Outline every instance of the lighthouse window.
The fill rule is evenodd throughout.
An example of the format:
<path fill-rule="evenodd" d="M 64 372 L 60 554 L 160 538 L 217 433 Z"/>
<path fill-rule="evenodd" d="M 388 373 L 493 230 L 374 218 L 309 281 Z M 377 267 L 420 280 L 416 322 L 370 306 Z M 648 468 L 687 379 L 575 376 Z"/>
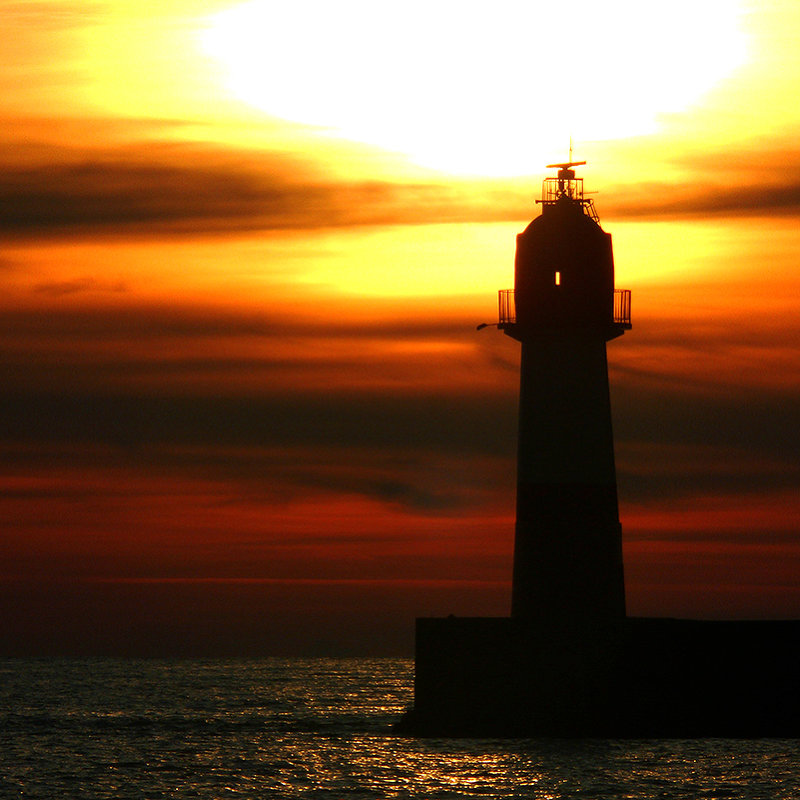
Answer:
<path fill-rule="evenodd" d="M 556 271 L 555 274 L 555 283 L 556 287 L 561 285 L 561 275 L 560 271 Z"/>

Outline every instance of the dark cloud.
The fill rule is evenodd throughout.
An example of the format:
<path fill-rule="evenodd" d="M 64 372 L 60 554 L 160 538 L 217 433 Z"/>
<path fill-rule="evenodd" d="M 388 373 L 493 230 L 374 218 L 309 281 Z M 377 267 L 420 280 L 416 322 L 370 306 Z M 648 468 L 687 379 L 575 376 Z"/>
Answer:
<path fill-rule="evenodd" d="M 443 179 L 434 175 L 426 182 L 332 180 L 321 164 L 287 154 L 185 143 L 145 142 L 95 149 L 39 144 L 9 140 L 0 150 L 0 204 L 4 210 L 1 230 L 10 235 L 153 234 L 197 234 L 240 230 L 307 229 L 369 225 L 510 220 L 524 219 L 530 214 L 529 189 L 513 181 Z M 765 142 L 764 147 L 717 153 L 711 161 L 702 153 L 685 156 L 678 162 L 687 178 L 679 183 L 620 185 L 603 189 L 603 212 L 609 217 L 655 218 L 793 214 L 800 210 L 800 151 L 781 142 Z M 765 170 L 764 164 L 780 163 L 780 170 Z M 143 127 L 132 121 L 131 133 Z"/>
<path fill-rule="evenodd" d="M 101 310 L 14 311 L 0 321 L 4 349 L 0 421 L 0 474 L 4 478 L 3 514 L 10 533 L 0 539 L 2 626 L 14 653 L 123 652 L 140 653 L 267 652 L 311 642 L 323 652 L 348 638 L 319 639 L 313 626 L 320 615 L 303 604 L 318 602 L 326 610 L 340 592 L 327 583 L 369 576 L 375 583 L 354 585 L 341 610 L 325 618 L 346 628 L 355 608 L 386 600 L 394 581 L 408 603 L 387 616 L 397 628 L 420 614 L 507 613 L 513 526 L 517 405 L 513 342 L 505 341 L 510 358 L 492 391 L 476 392 L 457 387 L 400 392 L 354 384 L 364 365 L 346 355 L 333 365 L 337 380 L 308 389 L 275 380 L 240 389 L 221 379 L 225 369 L 267 370 L 294 356 L 281 350 L 252 361 L 201 356 L 200 371 L 217 371 L 204 390 L 179 381 L 180 391 L 165 391 L 167 382 L 188 368 L 186 361 L 158 361 L 156 383 L 116 386 L 109 378 L 149 369 L 127 350 L 132 343 L 183 342 L 210 337 L 278 337 L 273 321 L 255 315 L 142 307 L 119 313 Z M 773 382 L 720 385 L 712 371 L 687 374 L 655 364 L 648 351 L 664 349 L 673 338 L 672 322 L 642 320 L 641 363 L 637 363 L 633 337 L 610 347 L 620 497 L 631 611 L 639 613 L 709 614 L 738 596 L 744 615 L 761 612 L 774 589 L 777 613 L 790 607 L 766 561 L 779 562 L 780 578 L 796 576 L 797 533 L 790 529 L 795 506 L 774 512 L 770 505 L 789 497 L 800 481 L 800 388 Z M 460 336 L 458 324 L 413 321 L 335 327 L 355 352 L 370 336 L 398 341 Z M 227 639 L 210 623 L 200 636 L 192 611 L 201 596 L 225 619 L 252 619 L 286 607 L 286 619 L 308 631 L 285 639 L 274 626 L 253 622 Z M 102 600 L 133 621 L 124 638 L 97 631 L 97 616 L 82 615 L 84 595 L 88 606 Z M 118 344 L 98 360 L 74 358 L 58 372 L 46 344 L 66 339 L 77 355 L 114 336 Z M 330 325 L 284 320 L 280 328 L 311 350 L 332 334 Z M 688 337 L 681 345 L 692 357 L 725 360 L 724 328 L 710 341 Z M 458 581 L 439 603 L 435 587 L 412 585 L 413 579 L 443 576 L 494 581 L 490 590 Z M 748 337 L 786 352 L 778 327 L 752 325 Z M 715 520 L 715 511 L 751 497 L 754 507 L 742 521 Z M 763 575 L 765 590 L 743 595 L 739 585 Z M 174 651 L 162 632 L 177 629 Z M 41 354 L 26 349 L 39 338 L 45 346 Z M 321 513 L 303 512 L 320 501 Z M 706 498 L 710 523 L 702 524 Z M 142 610 L 152 601 L 160 614 Z M 761 524 L 758 509 L 771 512 Z M 764 563 L 754 566 L 757 547 Z"/>
<path fill-rule="evenodd" d="M 473 329 L 456 320 L 391 320 L 358 324 L 280 319 L 203 308 L 181 309 L 143 306 L 121 310 L 84 309 L 14 310 L 0 318 L 0 365 L 5 389 L 0 399 L 0 440 L 14 445 L 5 462 L 20 463 L 20 447 L 30 444 L 48 464 L 59 451 L 111 452 L 127 463 L 141 461 L 141 468 L 191 473 L 198 464 L 214 475 L 230 477 L 259 493 L 267 483 L 284 494 L 313 490 L 348 492 L 430 512 L 470 505 L 482 484 L 491 485 L 498 470 L 473 483 L 457 463 L 432 475 L 421 466 L 441 458 L 504 459 L 514 451 L 516 416 L 516 380 L 506 363 L 507 391 L 498 383 L 491 393 L 464 391 L 463 387 L 431 389 L 420 376 L 425 367 L 412 352 L 393 363 L 374 364 L 357 353 L 364 341 L 413 342 L 480 339 Z M 378 370 L 391 381 L 393 370 L 411 375 L 409 387 L 401 391 L 371 385 Z M 228 356 L 205 354 L 203 342 L 210 338 L 233 342 Z M 234 347 L 237 338 L 262 341 L 257 355 L 246 356 Z M 264 464 L 264 451 L 283 452 L 278 473 Z M 308 387 L 297 376 L 321 372 L 330 377 Z M 342 355 L 333 357 L 325 346 L 334 338 L 343 342 Z M 472 358 L 491 366 L 491 350 L 478 349 Z M 190 348 L 187 355 L 171 354 L 173 342 Z M 293 343 L 288 350 L 281 344 L 286 337 Z M 202 387 L 191 381 L 200 375 Z M 189 451 L 187 459 L 174 454 Z"/>
<path fill-rule="evenodd" d="M 5 309 L 0 317 L 0 335 L 7 336 L 7 343 L 24 336 L 51 337 L 54 342 L 67 336 L 77 346 L 93 341 L 115 339 L 149 340 L 165 337 L 183 338 L 224 337 L 284 337 L 317 338 L 344 337 L 352 339 L 428 339 L 469 335 L 474 338 L 475 331 L 471 321 L 441 315 L 435 318 L 413 319 L 409 310 L 408 319 L 397 319 L 397 308 L 381 319 L 352 322 L 346 319 L 321 321 L 313 316 L 303 318 L 294 313 L 272 309 L 263 313 L 222 309 L 218 307 L 197 305 L 190 307 L 138 304 L 134 301 L 122 308 L 48 308 L 46 313 L 35 309 Z M 96 287 L 109 291 L 121 290 L 121 284 L 104 282 L 101 278 L 91 277 L 74 282 L 76 287 Z M 42 284 L 45 294 L 63 294 L 61 283 Z M 64 283 L 65 288 L 73 287 L 73 283 Z"/>
<path fill-rule="evenodd" d="M 636 331 L 636 339 L 610 347 L 611 382 L 620 492 L 623 501 L 644 502 L 699 496 L 732 496 L 791 490 L 800 485 L 800 368 L 797 363 L 797 342 L 800 336 L 795 319 L 777 320 L 766 315 L 762 320 L 749 319 L 741 324 L 697 322 L 697 329 L 683 320 L 643 319 Z"/>
<path fill-rule="evenodd" d="M 11 236 L 222 233 L 239 230 L 307 229 L 371 225 L 524 220 L 530 215 L 530 185 L 514 180 L 460 180 L 431 173 L 430 180 L 409 182 L 385 180 L 353 181 L 332 178 L 321 162 L 284 153 L 169 141 L 126 141 L 122 131 L 137 137 L 168 127 L 178 130 L 178 123 L 126 121 L 124 125 L 98 120 L 120 144 L 103 148 L 36 143 L 34 122 L 30 122 L 0 144 L 0 205 L 3 210 L 0 230 Z M 685 177 L 679 182 L 604 186 L 602 205 L 606 217 L 661 218 L 751 215 L 795 215 L 800 209 L 800 150 L 781 139 L 710 154 L 698 152 L 675 158 Z M 87 120 L 63 122 L 68 137 L 77 139 Z"/>
<path fill-rule="evenodd" d="M 800 212 L 800 170 L 786 176 L 786 182 L 772 184 L 769 179 L 724 188 L 716 184 L 704 183 L 702 178 L 688 186 L 684 184 L 650 184 L 645 193 L 639 188 L 632 190 L 627 187 L 609 189 L 604 196 L 604 209 L 610 217 L 661 218 L 724 216 L 792 216 Z"/>
<path fill-rule="evenodd" d="M 791 490 L 800 485 L 800 387 L 756 387 L 699 391 L 693 381 L 677 381 L 667 385 L 620 374 L 612 387 L 620 496 L 624 501 L 645 502 L 684 497 L 738 495 L 754 492 Z"/>
<path fill-rule="evenodd" d="M 267 384 L 259 396 L 149 396 L 144 394 L 5 392 L 0 401 L 0 437 L 9 444 L 28 445 L 51 459 L 50 449 L 77 445 L 109 447 L 123 461 L 143 459 L 150 469 L 159 464 L 184 473 L 199 464 L 213 474 L 235 475 L 239 481 L 256 474 L 275 485 L 348 491 L 420 508 L 452 507 L 466 503 L 465 494 L 481 484 L 497 488 L 496 465 L 512 487 L 517 403 L 513 392 L 483 396 L 437 393 L 395 397 L 388 394 L 332 388 L 327 391 L 271 393 Z M 789 490 L 800 484 L 800 393 L 753 389 L 743 395 L 698 395 L 691 387 L 647 388 L 621 378 L 612 388 L 621 501 L 644 502 L 699 496 Z M 408 459 L 418 467 L 444 457 L 458 457 L 476 465 L 488 457 L 498 462 L 474 483 L 462 474 L 454 482 L 446 471 L 434 475 L 401 466 Z M 252 450 L 279 450 L 285 455 L 277 474 L 259 464 L 263 456 Z M 190 453 L 182 461 L 167 453 L 179 450 Z M 228 455 L 227 449 L 242 449 L 240 455 Z M 10 454 L 11 462 L 19 463 L 19 453 Z"/>
<path fill-rule="evenodd" d="M 692 152 L 675 158 L 669 166 L 682 169 L 683 179 L 678 182 L 641 183 L 606 188 L 603 192 L 603 209 L 608 215 L 617 217 L 658 218 L 725 216 L 790 216 L 800 212 L 800 151 L 796 144 L 796 137 L 749 142 L 745 145 L 722 150 Z"/>
<path fill-rule="evenodd" d="M 333 390 L 315 395 L 303 393 L 269 396 L 265 388 L 264 396 L 256 398 L 221 396 L 159 396 L 43 393 L 5 393 L 0 400 L 0 437 L 7 442 L 106 443 L 125 449 L 154 445 L 270 447 L 278 446 L 331 447 L 383 449 L 385 453 L 415 449 L 453 453 L 503 454 L 513 451 L 516 401 L 514 397 L 490 397 L 436 396 L 394 397 L 384 394 Z"/>
<path fill-rule="evenodd" d="M 480 337 L 458 320 L 394 319 L 362 323 L 308 321 L 200 308 L 140 307 L 120 310 L 87 309 L 15 310 L 0 317 L 0 360 L 4 389 L 0 402 L 0 438 L 17 445 L 108 446 L 129 457 L 148 452 L 158 462 L 176 448 L 195 448 L 212 471 L 232 469 L 240 481 L 259 469 L 248 457 L 216 458 L 227 448 L 281 450 L 289 453 L 282 475 L 298 487 L 350 491 L 419 508 L 455 507 L 469 500 L 442 472 L 427 484 L 402 467 L 378 468 L 413 453 L 418 462 L 457 455 L 467 460 L 497 459 L 508 477 L 513 471 L 517 409 L 517 347 L 502 337 Z M 626 502 L 786 488 L 800 484 L 800 384 L 796 376 L 775 380 L 776 366 L 796 352 L 796 332 L 767 318 L 762 324 L 704 329 L 704 336 L 688 335 L 685 324 L 666 319 L 641 320 L 634 338 L 610 346 L 611 379 L 621 498 Z M 413 349 L 391 360 L 358 355 L 364 343 L 433 340 L 473 344 L 465 370 L 494 376 L 478 388 L 460 381 L 429 383 L 425 371 L 456 370 L 451 355 L 432 364 Z M 315 450 L 371 465 L 363 471 L 323 466 L 307 455 Z M 230 341 L 229 355 L 204 353 L 206 338 Z M 758 353 L 757 369 L 737 369 L 737 352 Z M 235 347 L 238 338 L 262 342 L 254 354 Z M 335 355 L 325 346 L 334 339 L 342 345 Z M 189 463 L 164 462 L 181 472 Z"/>
<path fill-rule="evenodd" d="M 33 288 L 33 292 L 56 298 L 74 294 L 93 293 L 123 293 L 127 291 L 127 285 L 121 281 L 109 282 L 90 277 L 86 277 L 67 281 L 54 281 L 37 284 Z"/>
<path fill-rule="evenodd" d="M 11 235 L 62 235 L 170 232 L 188 234 L 260 229 L 307 229 L 363 225 L 410 224 L 513 218 L 526 206 L 512 191 L 500 192 L 488 185 L 437 182 L 408 184 L 385 181 L 335 182 L 305 161 L 276 153 L 230 150 L 192 145 L 145 144 L 124 146 L 102 152 L 52 147 L 39 148 L 20 163 L 18 148 L 13 143 L 0 153 L 0 205 L 3 209 L 1 231 Z M 491 205 L 480 198 L 488 191 L 495 191 Z"/>

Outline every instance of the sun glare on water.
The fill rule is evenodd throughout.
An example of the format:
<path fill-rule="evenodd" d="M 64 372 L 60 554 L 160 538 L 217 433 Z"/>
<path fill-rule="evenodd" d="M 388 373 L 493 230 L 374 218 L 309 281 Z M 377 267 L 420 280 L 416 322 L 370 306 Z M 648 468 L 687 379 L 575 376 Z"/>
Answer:
<path fill-rule="evenodd" d="M 745 59 L 745 41 L 735 0 L 675 0 L 667 5 L 630 0 L 554 3 L 496 0 L 492 3 L 442 0 L 406 0 L 402 3 L 367 0 L 295 0 L 291 2 L 252 0 L 215 14 L 202 34 L 202 47 L 217 61 L 232 94 L 271 115 L 316 126 L 329 133 L 404 153 L 415 163 L 453 172 L 495 175 L 511 174 L 565 148 L 570 135 L 581 141 L 626 137 L 656 131 L 660 114 L 685 110 Z"/>

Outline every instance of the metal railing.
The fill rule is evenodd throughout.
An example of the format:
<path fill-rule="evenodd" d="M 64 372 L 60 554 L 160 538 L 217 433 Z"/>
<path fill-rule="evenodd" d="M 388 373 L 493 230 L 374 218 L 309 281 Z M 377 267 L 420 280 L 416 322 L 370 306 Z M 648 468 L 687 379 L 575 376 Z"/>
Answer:
<path fill-rule="evenodd" d="M 499 310 L 499 325 L 515 324 L 516 320 L 515 297 L 515 293 L 513 289 L 499 290 L 498 294 Z"/>
<path fill-rule="evenodd" d="M 631 327 L 631 290 L 615 290 L 614 297 L 613 320 L 615 324 L 620 324 Z"/>
<path fill-rule="evenodd" d="M 576 178 L 566 179 L 549 177 L 543 181 L 542 190 L 542 199 L 536 201 L 546 206 L 555 204 L 560 198 L 565 197 L 582 206 L 584 212 L 599 225 L 599 217 L 592 199 L 584 197 L 583 178 Z"/>
<path fill-rule="evenodd" d="M 631 327 L 631 290 L 615 290 L 613 298 L 613 323 Z M 516 324 L 515 290 L 511 289 L 498 291 L 499 319 L 499 326 Z"/>
<path fill-rule="evenodd" d="M 546 204 L 554 203 L 563 196 L 567 197 L 578 202 L 582 202 L 584 197 L 583 182 L 583 178 L 575 178 L 548 177 L 544 179 L 542 186 L 542 202 Z M 572 173 L 574 177 L 574 170 Z"/>

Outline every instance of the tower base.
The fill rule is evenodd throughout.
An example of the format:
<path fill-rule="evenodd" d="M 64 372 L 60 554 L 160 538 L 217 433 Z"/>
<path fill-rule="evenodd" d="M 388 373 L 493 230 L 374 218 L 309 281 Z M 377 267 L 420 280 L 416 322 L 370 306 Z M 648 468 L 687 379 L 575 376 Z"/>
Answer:
<path fill-rule="evenodd" d="M 598 625 L 569 627 L 513 618 L 448 618 L 418 618 L 416 636 L 415 704 L 396 725 L 397 733 L 422 736 L 489 737 L 800 737 L 800 621 L 745 621 L 729 622 L 634 618 Z"/>

